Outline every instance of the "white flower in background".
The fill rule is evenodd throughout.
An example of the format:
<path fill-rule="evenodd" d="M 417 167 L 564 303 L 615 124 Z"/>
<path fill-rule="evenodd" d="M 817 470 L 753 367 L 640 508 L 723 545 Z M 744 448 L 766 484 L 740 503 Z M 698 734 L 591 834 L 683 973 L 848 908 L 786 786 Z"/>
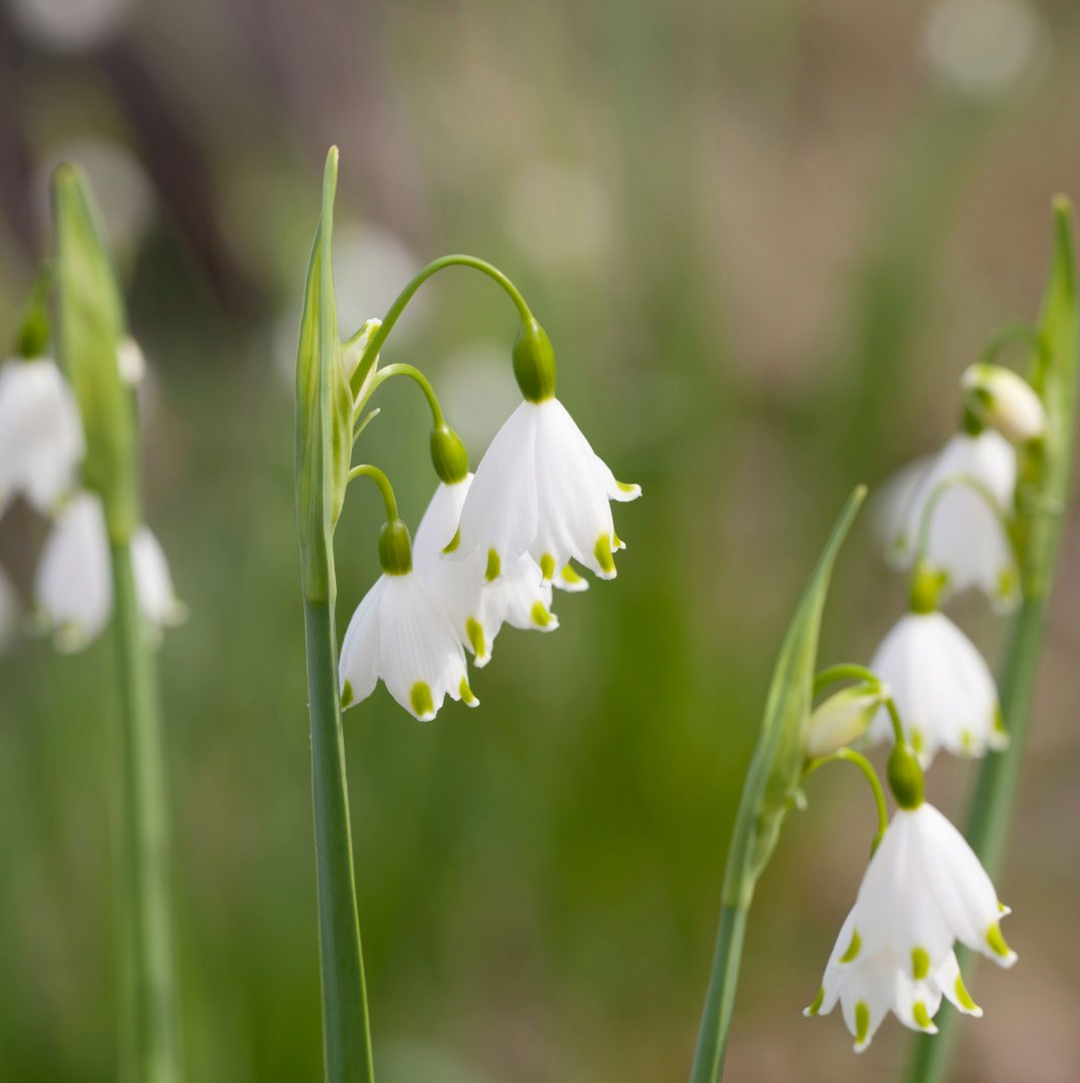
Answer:
<path fill-rule="evenodd" d="M 888 633 L 875 653 L 870 668 L 889 688 L 908 737 L 923 767 L 929 766 L 940 747 L 957 756 L 977 757 L 1004 748 L 1009 742 L 1001 720 L 995 681 L 979 651 L 956 625 L 941 612 L 906 613 Z M 883 708 L 871 726 L 870 737 L 873 742 L 893 742 L 894 734 L 890 719 Z"/>
<path fill-rule="evenodd" d="M 39 623 L 44 630 L 53 632 L 57 649 L 67 652 L 83 649 L 102 632 L 112 614 L 113 596 L 109 548 L 104 514 L 99 497 L 81 492 L 62 509 L 47 540 L 36 573 L 34 591 Z M 156 637 L 162 627 L 179 624 L 187 612 L 176 597 L 164 554 L 152 533 L 143 526 L 132 539 L 132 560 L 139 604 L 150 633 Z"/>
<path fill-rule="evenodd" d="M 489 660 L 494 641 L 503 623 L 508 623 L 517 628 L 554 631 L 559 621 L 551 611 L 552 587 L 543 583 L 539 567 L 527 553 L 510 563 L 494 582 L 485 582 L 485 559 L 478 549 L 463 561 L 447 559 L 443 550 L 452 544 L 457 532 L 462 509 L 474 477 L 469 473 L 462 481 L 452 484 L 440 483 L 425 512 L 416 534 L 413 555 L 416 573 L 447 609 L 460 641 L 474 653 L 476 665 L 482 668 Z"/>
<path fill-rule="evenodd" d="M 976 363 L 966 368 L 961 378 L 961 388 L 968 393 L 968 399 L 980 420 L 1014 442 L 1030 441 L 1044 435 L 1046 424 L 1046 413 L 1042 401 L 1027 381 L 1011 370 L 994 364 Z"/>
<path fill-rule="evenodd" d="M 1003 436 L 990 429 L 975 435 L 960 433 L 951 438 L 907 498 L 903 513 L 886 517 L 902 525 L 888 550 L 901 566 L 909 566 L 918 552 L 925 528 L 925 549 L 921 554 L 934 568 L 946 574 L 946 588 L 954 592 L 977 586 L 1000 608 L 1009 608 L 1019 600 L 1019 577 L 1015 555 L 1003 522 L 1011 518 L 1017 470 L 1015 450 Z"/>
<path fill-rule="evenodd" d="M 964 985 L 955 953 L 950 950 L 944 959 L 932 972 L 921 956 L 918 980 L 912 960 L 900 960 L 889 949 L 871 956 L 857 948 L 855 958 L 847 959 L 853 940 L 855 911 L 853 908 L 843 925 L 826 968 L 822 986 L 815 1001 L 803 1011 L 805 1016 L 826 1015 L 840 1002 L 844 1023 L 856 1040 L 854 1050 L 861 1053 L 870 1043 L 886 1014 L 890 1011 L 907 1027 L 929 1033 L 938 1031 L 932 1022 L 944 996 L 965 1014 L 981 1017 L 983 1011 L 973 1000 Z"/>
<path fill-rule="evenodd" d="M 927 56 L 936 73 L 965 93 L 980 97 L 991 97 L 1006 93 L 1037 68 L 1046 55 L 1046 34 L 1038 12 L 1025 0 L 944 0 L 932 9 L 926 28 L 925 48 Z"/>
<path fill-rule="evenodd" d="M 18 595 L 5 570 L 0 566 L 0 654 L 5 651 L 15 637 L 18 627 L 21 609 Z"/>
<path fill-rule="evenodd" d="M 953 949 L 957 941 L 1008 968 L 1017 960 L 1001 934 L 999 921 L 1008 911 L 999 901 L 991 881 L 973 851 L 952 824 L 933 807 L 924 802 L 914 809 L 898 809 L 867 869 L 854 906 L 843 927 L 827 967 L 821 992 L 806 1014 L 825 1014 L 840 1000 L 846 1024 L 856 1039 L 856 1052 L 866 1048 L 889 1009 L 908 1026 L 933 1033 L 933 1019 L 944 995 L 965 1013 L 981 1014 L 963 985 Z"/>
<path fill-rule="evenodd" d="M 549 397 L 539 402 L 524 400 L 498 432 L 482 460 L 462 511 L 459 546 L 451 559 L 467 559 L 478 549 L 484 558 L 486 578 L 494 580 L 524 553 L 530 554 L 540 567 L 545 582 L 552 582 L 572 558 L 604 579 L 615 578 L 614 551 L 624 547 L 615 533 L 609 501 L 631 501 L 641 494 L 640 486 L 618 483 L 557 398 Z"/>
<path fill-rule="evenodd" d="M 866 732 L 884 700 L 890 696 L 890 689 L 884 684 L 872 689 L 863 684 L 846 687 L 831 695 L 812 711 L 806 753 L 808 758 L 815 759 L 829 755 L 839 749 L 852 744 Z"/>
<path fill-rule="evenodd" d="M 466 661 L 462 644 L 445 608 L 414 570 L 398 574 L 383 573 L 353 613 L 341 648 L 340 673 L 342 707 L 348 707 L 369 697 L 381 677 L 394 700 L 421 721 L 433 720 L 447 695 L 475 707 L 479 702 L 467 683 Z"/>
<path fill-rule="evenodd" d="M 46 357 L 30 360 L 12 359 L 0 366 L 0 512 L 14 494 L 21 494 L 42 513 L 51 513 L 75 484 L 78 467 L 86 451 L 80 417 L 74 395 L 55 362 Z"/>
<path fill-rule="evenodd" d="M 139 344 L 134 338 L 128 336 L 120 341 L 117 351 L 117 358 L 121 379 L 129 386 L 136 387 L 142 382 L 146 374 L 147 366 L 145 356 Z"/>

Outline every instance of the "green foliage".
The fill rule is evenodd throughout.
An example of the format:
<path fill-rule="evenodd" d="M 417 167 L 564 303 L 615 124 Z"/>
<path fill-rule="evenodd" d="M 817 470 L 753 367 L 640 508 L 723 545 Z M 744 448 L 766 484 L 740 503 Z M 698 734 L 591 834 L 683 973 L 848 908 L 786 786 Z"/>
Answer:
<path fill-rule="evenodd" d="M 62 164 L 53 177 L 53 203 L 57 241 L 56 275 L 58 287 L 57 334 L 60 359 L 76 393 L 88 448 L 83 468 L 83 483 L 102 498 L 109 531 L 114 541 L 129 539 L 137 523 L 137 447 L 133 397 L 120 376 L 116 352 L 126 325 L 122 300 L 91 192 L 79 168 Z"/>

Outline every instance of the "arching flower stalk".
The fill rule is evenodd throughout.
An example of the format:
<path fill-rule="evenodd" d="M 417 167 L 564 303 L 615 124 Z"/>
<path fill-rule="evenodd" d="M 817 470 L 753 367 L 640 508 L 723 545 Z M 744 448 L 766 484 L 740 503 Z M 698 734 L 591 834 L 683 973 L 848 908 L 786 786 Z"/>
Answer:
<path fill-rule="evenodd" d="M 310 262 L 297 368 L 296 485 L 308 656 L 323 1005 L 325 1074 L 328 1080 L 371 1080 L 371 1045 L 354 879 L 343 749 L 342 711 L 372 696 L 380 680 L 399 705 L 419 720 L 432 721 L 449 699 L 474 708 L 480 702 L 469 681 L 467 655 L 484 667 L 502 626 L 553 632 L 560 624 L 552 611 L 552 586 L 575 592 L 586 586 L 569 562 L 574 559 L 603 578 L 614 577 L 613 552 L 622 547 L 614 529 L 609 501 L 639 496 L 638 486 L 619 485 L 554 396 L 555 362 L 550 342 L 517 289 L 501 271 L 471 256 L 449 256 L 432 262 L 411 280 L 382 319 L 371 319 L 344 343 L 339 336 L 331 259 L 332 218 L 338 153 L 331 149 L 324 178 L 322 215 Z M 473 476 L 464 444 L 446 421 L 432 385 L 418 368 L 404 363 L 379 367 L 380 353 L 406 305 L 425 281 L 450 265 L 476 269 L 498 283 L 514 303 L 522 324 L 513 351 L 514 371 L 526 400 L 501 430 Z M 352 466 L 354 444 L 379 411 L 368 406 L 384 382 L 400 375 L 414 381 L 424 393 L 432 413 L 431 458 L 439 482 L 412 542 L 386 473 L 372 465 Z M 362 477 L 377 483 L 387 513 L 378 546 L 381 574 L 353 612 L 338 657 L 335 618 L 334 532 L 351 482 Z"/>

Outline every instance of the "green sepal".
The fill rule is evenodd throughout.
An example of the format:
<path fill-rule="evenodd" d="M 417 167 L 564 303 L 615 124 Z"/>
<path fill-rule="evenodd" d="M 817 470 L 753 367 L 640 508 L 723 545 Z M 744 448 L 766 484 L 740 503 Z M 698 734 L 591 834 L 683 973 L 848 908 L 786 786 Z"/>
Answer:
<path fill-rule="evenodd" d="M 324 175 L 321 216 L 309 263 L 299 341 L 296 380 L 296 477 L 298 520 L 304 593 L 309 600 L 320 601 L 328 599 L 330 578 L 328 570 L 334 529 L 343 508 L 353 441 L 353 399 L 345 369 L 339 336 L 331 257 L 334 198 L 337 184 L 338 152 L 336 146 L 328 153 Z"/>
<path fill-rule="evenodd" d="M 467 451 L 460 437 L 445 423 L 432 429 L 430 440 L 430 448 L 433 465 L 440 480 L 448 485 L 457 484 L 465 480 L 469 466 Z"/>
<path fill-rule="evenodd" d="M 1062 524 L 1062 511 L 1069 497 L 1078 373 L 1080 369 L 1080 308 L 1078 304 L 1072 206 L 1065 196 L 1054 199 L 1054 237 L 1050 272 L 1037 328 L 1045 349 L 1034 350 L 1028 380 L 1042 401 L 1046 412 L 1046 429 L 1043 438 L 1020 447 L 1017 492 L 1017 514 L 1014 536 L 1020 561 L 1023 595 L 1029 599 L 1047 595 L 1053 573 L 1053 560 Z"/>
<path fill-rule="evenodd" d="M 533 317 L 522 322 L 513 348 L 513 370 L 523 396 L 531 402 L 540 403 L 554 396 L 556 381 L 556 362 L 552 345 L 544 329 Z"/>
<path fill-rule="evenodd" d="M 820 621 L 832 569 L 840 547 L 865 496 L 865 486 L 855 489 L 836 523 L 789 626 L 773 672 L 757 746 L 751 762 L 743 792 L 725 876 L 723 903 L 735 907 L 749 907 L 754 888 L 776 845 L 784 817 L 795 800 L 803 771 L 810 723 Z"/>
<path fill-rule="evenodd" d="M 388 575 L 404 575 L 412 571 L 412 552 L 410 535 L 406 524 L 399 518 L 384 524 L 380 532 L 378 547 L 381 570 Z"/>
<path fill-rule="evenodd" d="M 887 777 L 890 788 L 899 807 L 905 810 L 914 810 L 922 805 L 924 798 L 924 783 L 923 772 L 914 749 L 904 741 L 894 745 L 889 757 L 887 767 Z"/>
<path fill-rule="evenodd" d="M 82 484 L 102 498 L 109 535 L 115 543 L 129 540 L 138 524 L 137 485 L 137 441 L 134 397 L 121 378 L 116 353 L 126 325 L 120 288 L 105 243 L 99 215 L 88 183 L 79 168 L 65 163 L 53 175 L 52 192 L 57 251 L 55 269 L 58 288 L 55 328 L 59 359 L 75 392 L 85 436 L 86 452 L 82 470 Z"/>

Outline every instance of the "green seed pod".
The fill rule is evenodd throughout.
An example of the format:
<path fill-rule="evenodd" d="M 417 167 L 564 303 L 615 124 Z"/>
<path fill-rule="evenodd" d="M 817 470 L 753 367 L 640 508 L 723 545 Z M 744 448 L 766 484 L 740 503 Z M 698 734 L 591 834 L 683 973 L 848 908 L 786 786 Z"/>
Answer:
<path fill-rule="evenodd" d="M 403 575 L 412 571 L 412 554 L 410 534 L 406 525 L 399 517 L 383 525 L 379 538 L 379 557 L 382 570 L 387 575 Z"/>
<path fill-rule="evenodd" d="M 432 429 L 430 444 L 432 461 L 437 474 L 445 484 L 457 484 L 464 480 L 468 473 L 469 466 L 466 448 L 458 435 L 445 423 Z"/>

